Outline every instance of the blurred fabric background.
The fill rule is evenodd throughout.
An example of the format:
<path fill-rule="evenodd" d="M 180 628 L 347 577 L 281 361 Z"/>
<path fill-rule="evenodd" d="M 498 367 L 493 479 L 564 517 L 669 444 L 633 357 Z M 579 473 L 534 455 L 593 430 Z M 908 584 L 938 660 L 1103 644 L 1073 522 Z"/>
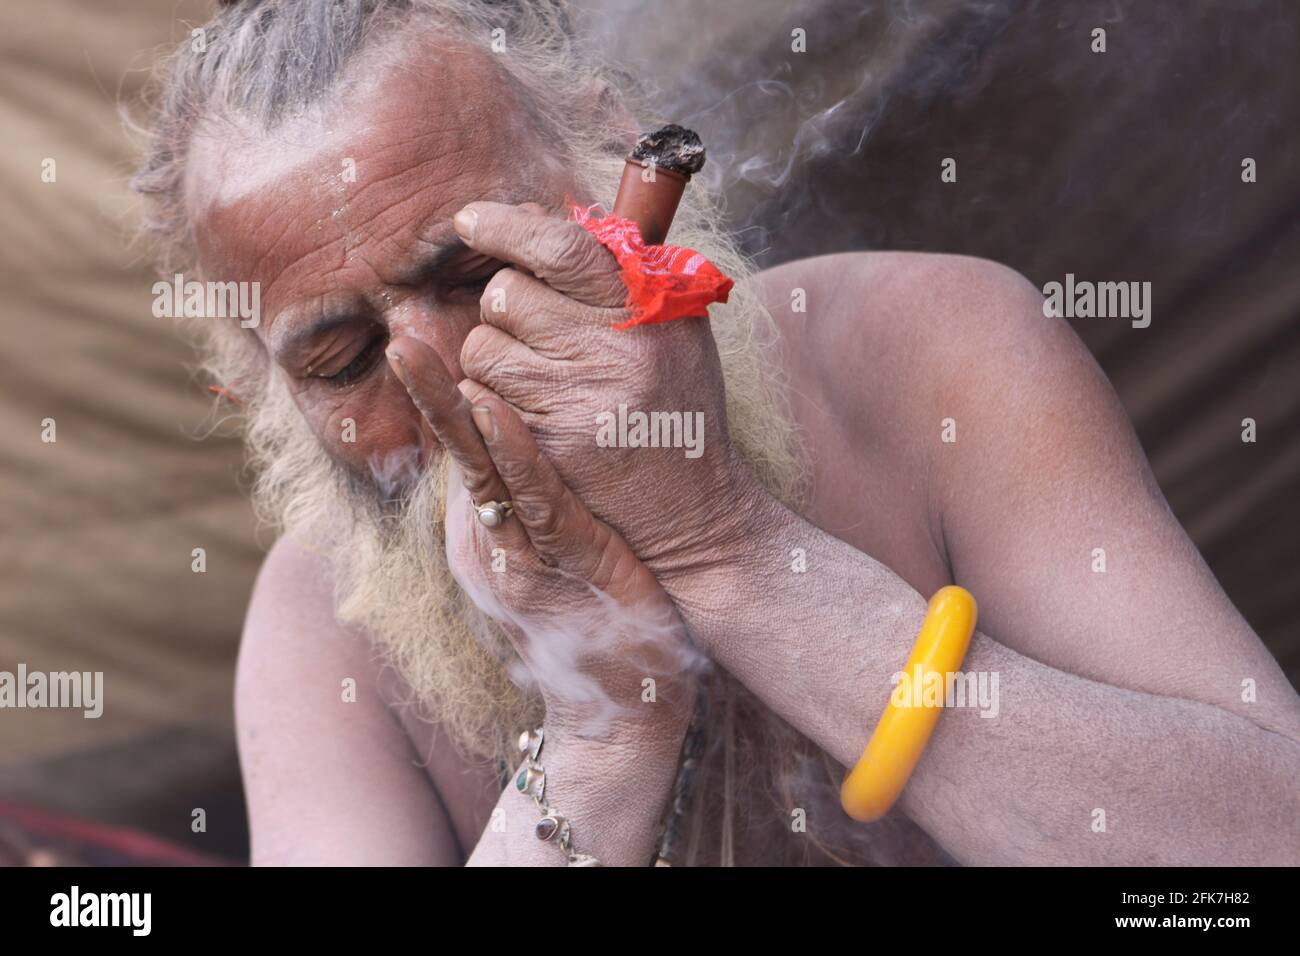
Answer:
<path fill-rule="evenodd" d="M 711 149 L 706 177 L 727 195 L 729 220 L 761 265 L 842 249 L 883 248 L 969 253 L 1008 263 L 1040 287 L 1050 280 L 1151 281 L 1154 307 L 1150 329 L 1098 318 L 1072 322 L 1119 390 L 1171 505 L 1227 591 L 1297 684 L 1300 680 L 1300 286 L 1300 8 L 1287 0 L 1232 3 L 1112 0 L 1090 3 L 818 0 L 661 0 L 651 9 L 632 0 L 581 0 L 578 19 L 634 74 L 659 91 L 663 117 L 698 129 Z M 213 401 L 193 374 L 184 328 L 151 315 L 150 267 L 132 247 L 131 149 L 119 108 L 137 99 L 155 48 L 182 41 L 214 5 L 206 0 L 54 0 L 0 5 L 0 279 L 3 283 L 0 427 L 0 669 L 104 671 L 107 705 L 98 721 L 68 711 L 0 711 L 0 847 L 34 847 L 75 820 L 151 834 L 214 859 L 243 860 L 247 846 L 231 712 L 233 666 L 247 596 L 269 533 L 255 529 L 241 484 L 239 443 L 210 431 Z M 940 162 L 957 159 L 958 182 L 940 183 Z M 1257 420 L 1258 442 L 1240 441 L 1244 417 Z M 1258 182 L 1242 183 L 1242 158 L 1257 161 Z M 1106 29 L 1107 53 L 1091 52 L 1093 28 Z M 206 549 L 207 573 L 191 571 L 193 548 Z M 43 419 L 56 419 L 57 442 L 41 442 Z M 56 160 L 56 182 L 41 181 L 44 159 Z M 191 831 L 194 809 L 206 811 L 206 832 Z M 792 51 L 793 30 L 806 32 L 806 52 Z"/>

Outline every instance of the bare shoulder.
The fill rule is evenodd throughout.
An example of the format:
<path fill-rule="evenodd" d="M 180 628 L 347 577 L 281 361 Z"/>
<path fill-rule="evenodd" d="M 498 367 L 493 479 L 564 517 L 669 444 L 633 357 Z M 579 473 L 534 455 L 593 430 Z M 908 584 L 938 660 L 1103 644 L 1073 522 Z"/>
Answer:
<path fill-rule="evenodd" d="M 1294 734 L 1300 703 L 1274 661 L 1226 596 L 1164 500 L 1127 414 L 1101 368 L 1065 321 L 1045 314 L 1041 292 L 1010 268 L 968 257 L 893 253 L 853 253 L 793 262 L 761 275 L 766 300 L 780 332 L 781 355 L 803 426 L 829 439 L 821 479 L 827 489 L 853 488 L 856 496 L 836 503 L 846 512 L 859 500 L 861 521 L 894 522 L 890 533 L 860 544 L 925 592 L 906 563 L 920 549 L 892 546 L 923 521 L 950 579 L 966 585 L 980 600 L 980 629 L 1011 648 L 1051 666 L 1123 687 L 1214 704 L 1281 733 Z M 1242 674 L 1252 675 L 1261 689 L 1259 704 L 1242 705 Z M 804 289 L 807 312 L 791 310 L 793 291 Z M 871 485 L 855 485 L 855 470 L 873 476 Z"/>
<path fill-rule="evenodd" d="M 1038 291 L 1014 270 L 986 260 L 954 255 L 883 252 L 853 252 L 796 260 L 759 274 L 760 292 L 777 328 L 777 355 L 792 413 L 811 455 L 813 488 L 806 516 L 816 524 L 883 560 L 921 592 L 949 583 L 950 562 L 942 529 L 943 515 L 933 506 L 944 494 L 930 482 L 945 420 L 965 421 L 967 404 L 981 400 L 959 384 L 972 368 L 995 370 L 1014 352 L 1024 352 L 1038 336 L 1058 336 L 1053 348 L 1081 363 L 1090 359 L 1067 329 L 1046 329 Z"/>
<path fill-rule="evenodd" d="M 764 297 L 777 325 L 784 371 L 810 407 L 804 410 L 815 423 L 819 408 L 839 417 L 850 413 L 867 451 L 884 455 L 908 471 L 977 467 L 1005 467 L 1012 446 L 1050 458 L 1059 437 L 1100 436 L 1103 444 L 1119 444 L 1130 464 L 1142 459 L 1128 419 L 1100 368 L 1065 320 L 1044 314 L 1042 293 L 1016 271 L 991 261 L 965 256 L 911 253 L 845 253 L 792 262 L 760 274 Z M 1067 415 L 1072 428 L 1041 432 L 1045 445 L 1033 447 L 1024 441 L 1024 429 L 1007 426 L 1017 419 L 1043 420 Z M 802 294 L 804 312 L 791 308 Z"/>
<path fill-rule="evenodd" d="M 1054 339 L 1056 347 L 1080 348 L 1065 324 L 1044 318 L 1039 290 L 1015 270 L 985 259 L 957 255 L 895 252 L 850 252 L 797 260 L 765 271 L 758 276 L 763 297 L 776 322 L 788 371 L 802 379 L 819 380 L 836 391 L 867 389 L 870 397 L 900 410 L 915 407 L 916 392 L 936 382 L 938 372 L 1000 351 L 1013 340 L 1023 346 L 1029 339 Z M 928 374 L 917 374 L 923 361 Z"/>
<path fill-rule="evenodd" d="M 797 284 L 797 279 L 804 279 L 828 292 L 850 291 L 854 281 L 870 285 L 883 304 L 896 296 L 910 302 L 924 288 L 940 295 L 956 293 L 964 298 L 973 282 L 983 293 L 1015 294 L 1035 289 L 1026 279 L 1014 269 L 988 259 L 955 254 L 887 251 L 854 251 L 793 260 L 763 271 L 759 275 L 764 284 L 776 287 Z"/>

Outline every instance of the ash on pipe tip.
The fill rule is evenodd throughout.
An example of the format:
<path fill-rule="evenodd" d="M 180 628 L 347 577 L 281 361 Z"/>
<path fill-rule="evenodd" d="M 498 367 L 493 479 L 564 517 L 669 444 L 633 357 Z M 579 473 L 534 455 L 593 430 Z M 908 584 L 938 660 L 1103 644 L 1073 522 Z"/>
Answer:
<path fill-rule="evenodd" d="M 686 185 L 692 175 L 700 171 L 705 163 L 705 147 L 696 133 L 676 124 L 670 124 L 655 131 L 641 135 L 627 159 L 620 187 L 613 208 L 613 215 L 636 222 L 646 244 L 660 244 L 664 242 Z"/>
<path fill-rule="evenodd" d="M 658 168 L 671 170 L 689 177 L 702 169 L 706 156 L 705 148 L 699 136 L 693 131 L 675 124 L 669 124 L 653 132 L 644 134 L 638 138 L 631 155 L 632 159 L 643 164 L 652 163 Z"/>

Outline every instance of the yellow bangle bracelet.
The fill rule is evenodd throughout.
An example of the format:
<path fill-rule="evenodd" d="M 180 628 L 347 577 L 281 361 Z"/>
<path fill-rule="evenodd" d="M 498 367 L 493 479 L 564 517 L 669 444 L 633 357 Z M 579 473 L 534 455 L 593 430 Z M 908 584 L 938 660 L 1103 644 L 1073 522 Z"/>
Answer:
<path fill-rule="evenodd" d="M 861 758 L 846 778 L 841 789 L 841 803 L 846 813 L 856 820 L 866 822 L 878 820 L 886 814 L 901 794 L 925 748 L 941 713 L 942 706 L 917 706 L 913 698 L 913 683 L 931 673 L 943 675 L 946 690 L 946 675 L 956 672 L 962 664 L 974 630 L 977 612 L 975 600 L 969 592 L 959 586 L 946 586 L 933 595 L 907 665 Z"/>

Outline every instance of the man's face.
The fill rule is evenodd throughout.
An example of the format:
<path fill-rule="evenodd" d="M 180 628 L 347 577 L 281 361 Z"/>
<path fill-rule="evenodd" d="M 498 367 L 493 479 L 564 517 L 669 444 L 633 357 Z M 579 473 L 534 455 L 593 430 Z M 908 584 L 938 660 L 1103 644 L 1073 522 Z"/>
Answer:
<path fill-rule="evenodd" d="M 400 335 L 414 336 L 433 348 L 458 380 L 460 346 L 477 319 L 483 285 L 502 264 L 471 252 L 452 229 L 451 217 L 469 201 L 538 202 L 555 209 L 574 188 L 562 165 L 547 153 L 528 116 L 485 52 L 441 45 L 416 52 L 379 71 L 338 106 L 315 111 L 261 138 L 220 126 L 202 131 L 194 142 L 187 193 L 195 221 L 201 266 L 206 280 L 260 282 L 261 321 L 255 331 L 272 363 L 284 371 L 298 407 L 329 453 L 358 474 L 384 476 L 417 450 L 424 465 L 438 443 L 385 360 L 385 344 Z"/>

